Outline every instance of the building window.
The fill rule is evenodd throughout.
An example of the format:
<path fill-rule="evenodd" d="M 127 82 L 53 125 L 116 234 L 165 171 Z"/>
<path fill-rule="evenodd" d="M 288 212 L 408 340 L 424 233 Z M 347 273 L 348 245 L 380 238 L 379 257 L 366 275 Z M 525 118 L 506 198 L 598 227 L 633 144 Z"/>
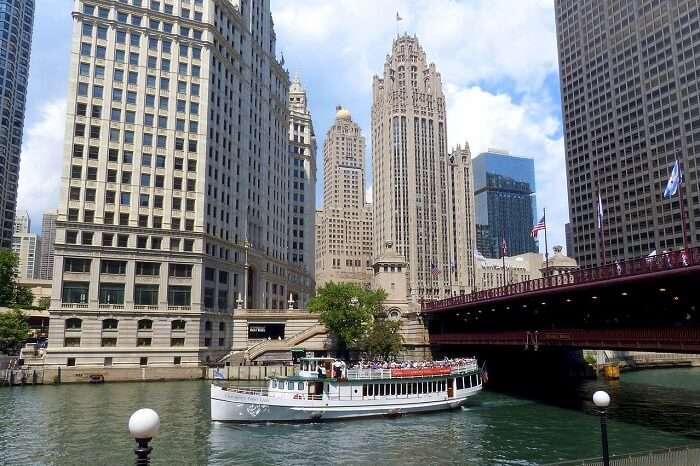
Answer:
<path fill-rule="evenodd" d="M 65 364 L 69 367 L 74 367 L 76 364 L 76 358 L 72 357 L 68 358 L 67 359 L 67 363 Z"/>
<path fill-rule="evenodd" d="M 151 338 L 148 338 L 141 337 L 137 338 L 137 346 L 151 346 Z"/>
<path fill-rule="evenodd" d="M 64 339 L 64 347 L 79 347 L 81 338 L 79 337 L 68 337 Z"/>
<path fill-rule="evenodd" d="M 64 271 L 68 272 L 83 273 L 90 272 L 91 259 L 73 258 L 68 258 L 70 257 L 64 259 Z"/>
<path fill-rule="evenodd" d="M 89 283 L 77 282 L 64 282 L 63 289 L 62 301 L 65 303 L 80 303 L 82 304 L 87 303 L 88 297 L 89 287 Z"/>
<path fill-rule="evenodd" d="M 191 302 L 191 286 L 168 286 L 168 305 L 175 306 L 190 306 Z"/>
<path fill-rule="evenodd" d="M 171 338 L 171 346 L 184 346 L 185 340 L 184 338 Z"/>
<path fill-rule="evenodd" d="M 118 320 L 116 319 L 106 319 L 102 321 L 102 329 L 105 330 L 117 330 L 118 328 Z"/>
<path fill-rule="evenodd" d="M 105 304 L 124 305 L 124 284 L 101 283 L 99 290 L 99 304 Z"/>
<path fill-rule="evenodd" d="M 122 275 L 126 274 L 126 261 L 102 260 L 101 263 L 101 273 L 107 274 Z"/>
<path fill-rule="evenodd" d="M 137 305 L 143 305 L 154 306 L 158 304 L 159 285 L 135 285 L 134 290 L 134 303 Z"/>
<path fill-rule="evenodd" d="M 181 357 L 179 356 L 175 356 L 173 362 L 174 365 L 180 365 L 181 363 Z"/>
<path fill-rule="evenodd" d="M 176 331 L 181 330 L 179 331 L 184 331 L 186 326 L 186 322 L 187 321 L 179 319 L 181 320 L 176 320 L 172 321 L 171 326 L 171 330 Z"/>
<path fill-rule="evenodd" d="M 161 264 L 156 262 L 136 262 L 136 275 L 159 276 L 160 268 Z"/>
<path fill-rule="evenodd" d="M 192 278 L 192 264 L 169 264 L 169 276 L 179 278 Z"/>
<path fill-rule="evenodd" d="M 117 338 L 115 337 L 103 337 L 101 340 L 101 346 L 104 347 L 115 347 L 117 343 Z"/>
<path fill-rule="evenodd" d="M 148 365 L 148 357 L 140 357 L 140 364 L 141 366 L 145 366 Z M 150 346 L 150 339 L 147 340 L 149 340 L 148 345 L 143 345 L 146 346 Z"/>
<path fill-rule="evenodd" d="M 148 319 L 141 319 L 138 321 L 137 328 L 138 330 L 143 331 L 152 330 L 153 322 L 152 320 Z"/>
<path fill-rule="evenodd" d="M 65 328 L 69 330 L 80 330 L 82 326 L 82 320 L 78 318 L 70 318 L 68 319 L 67 319 L 65 324 Z"/>

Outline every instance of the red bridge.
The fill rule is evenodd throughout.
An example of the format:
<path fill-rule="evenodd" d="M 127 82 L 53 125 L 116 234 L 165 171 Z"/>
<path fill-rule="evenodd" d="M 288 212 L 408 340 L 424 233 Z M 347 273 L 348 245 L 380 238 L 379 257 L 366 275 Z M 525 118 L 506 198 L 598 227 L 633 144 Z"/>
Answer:
<path fill-rule="evenodd" d="M 579 348 L 635 350 L 700 353 L 700 295 L 694 287 L 700 288 L 700 247 L 632 260 L 617 262 L 594 268 L 584 269 L 422 304 L 422 312 L 428 321 L 431 343 L 435 345 L 489 345 L 539 347 L 544 346 Z"/>

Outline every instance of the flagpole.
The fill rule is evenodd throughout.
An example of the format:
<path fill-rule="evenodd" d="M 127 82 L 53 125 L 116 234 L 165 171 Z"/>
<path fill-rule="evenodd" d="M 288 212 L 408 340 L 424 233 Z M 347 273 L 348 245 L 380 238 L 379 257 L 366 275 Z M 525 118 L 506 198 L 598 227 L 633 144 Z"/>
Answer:
<path fill-rule="evenodd" d="M 543 208 L 543 219 L 544 223 L 545 241 L 545 266 L 546 274 L 548 277 L 549 273 L 548 254 L 547 230 L 546 213 L 546 208 Z"/>
<path fill-rule="evenodd" d="M 598 191 L 598 200 L 599 208 L 597 209 L 599 218 L 600 228 L 601 245 L 602 257 L 602 265 L 605 265 L 606 261 L 605 237 L 604 228 L 604 217 L 602 214 L 602 199 L 600 189 Z"/>
<path fill-rule="evenodd" d="M 686 251 L 688 248 L 686 225 L 684 203 L 683 184 L 683 175 L 682 162 L 678 160 L 676 155 L 676 161 L 679 165 L 679 196 L 681 219 L 682 224 L 683 246 Z"/>
<path fill-rule="evenodd" d="M 502 261 L 503 273 L 503 286 L 507 285 L 506 284 L 506 276 L 505 255 L 505 237 L 504 235 L 502 240 L 501 247 Z"/>

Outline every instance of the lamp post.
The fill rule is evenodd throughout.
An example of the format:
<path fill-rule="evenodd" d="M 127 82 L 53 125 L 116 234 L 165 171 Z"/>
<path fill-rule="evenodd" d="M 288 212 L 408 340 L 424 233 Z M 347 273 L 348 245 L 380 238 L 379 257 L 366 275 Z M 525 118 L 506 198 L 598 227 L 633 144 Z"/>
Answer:
<path fill-rule="evenodd" d="M 136 457 L 135 466 L 146 466 L 150 464 L 149 456 L 153 448 L 148 445 L 151 440 L 159 434 L 160 420 L 158 414 L 152 409 L 145 408 L 140 409 L 133 413 L 128 422 L 128 427 L 131 437 L 136 440 L 137 446 L 134 450 Z"/>
<path fill-rule="evenodd" d="M 604 391 L 596 391 L 593 395 L 593 402 L 599 410 L 601 427 L 601 435 L 604 466 L 609 466 L 608 436 L 607 431 L 607 409 L 610 403 L 610 396 Z"/>

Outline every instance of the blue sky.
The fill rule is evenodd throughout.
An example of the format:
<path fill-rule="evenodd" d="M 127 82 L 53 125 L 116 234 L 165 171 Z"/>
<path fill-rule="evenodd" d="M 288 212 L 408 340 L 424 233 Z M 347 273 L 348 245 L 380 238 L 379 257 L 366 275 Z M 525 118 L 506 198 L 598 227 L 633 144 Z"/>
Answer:
<path fill-rule="evenodd" d="M 382 73 L 383 65 L 397 31 L 396 12 L 404 19 L 398 23 L 398 31 L 417 35 L 428 56 L 441 73 L 448 105 L 448 142 L 450 146 L 467 141 L 474 156 L 490 147 L 508 149 L 512 154 L 535 157 L 538 207 L 547 207 L 550 245 L 564 243 L 564 224 L 567 218 L 566 183 L 556 52 L 553 0 L 271 0 L 278 41 L 278 56 L 283 53 L 290 75 L 298 74 L 308 93 L 319 148 L 317 202 L 322 203 L 322 146 L 326 131 L 333 122 L 336 104 L 346 106 L 360 125 L 367 140 L 368 192 L 371 186 L 370 161 L 371 76 Z M 37 0 L 35 24 L 19 189 L 19 208 L 29 210 L 36 231 L 43 211 L 57 206 L 63 153 L 65 102 L 72 28 L 69 0 Z"/>

